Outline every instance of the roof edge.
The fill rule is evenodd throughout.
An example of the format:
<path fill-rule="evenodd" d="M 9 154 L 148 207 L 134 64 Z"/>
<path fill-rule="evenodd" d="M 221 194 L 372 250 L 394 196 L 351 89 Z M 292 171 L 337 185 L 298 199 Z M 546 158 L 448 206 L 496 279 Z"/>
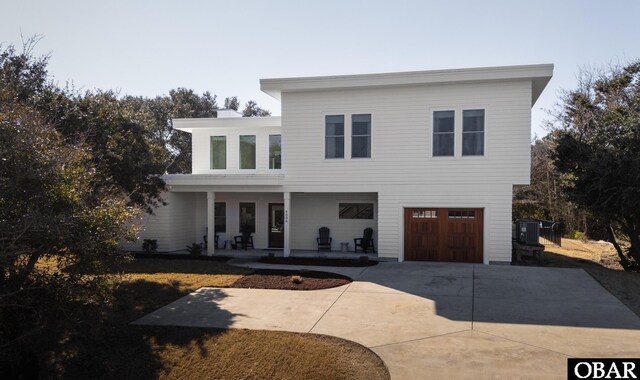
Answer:
<path fill-rule="evenodd" d="M 188 133 L 192 133 L 194 129 L 221 128 L 228 128 L 275 127 L 281 127 L 281 116 L 267 116 L 265 117 L 239 117 L 217 118 L 180 118 L 172 119 L 173 129 L 183 131 Z"/>
<path fill-rule="evenodd" d="M 553 75 L 554 64 L 534 64 L 530 65 L 501 66 L 436 70 L 343 75 L 279 78 L 266 78 L 260 80 L 261 90 L 277 99 L 281 98 L 281 92 L 298 91 L 306 91 L 328 89 L 338 89 L 368 87 L 393 86 L 446 83 L 495 80 L 524 79 L 546 79 L 542 89 Z"/>

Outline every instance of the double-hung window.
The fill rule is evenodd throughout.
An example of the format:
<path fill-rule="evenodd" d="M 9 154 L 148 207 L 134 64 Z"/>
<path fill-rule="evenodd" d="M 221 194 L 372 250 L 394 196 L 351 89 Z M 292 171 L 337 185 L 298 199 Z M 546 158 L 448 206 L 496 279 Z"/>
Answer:
<path fill-rule="evenodd" d="M 481 109 L 476 110 L 464 110 L 463 113 L 462 149 L 462 156 L 480 156 L 484 155 L 484 120 L 485 112 Z"/>
<path fill-rule="evenodd" d="M 352 125 L 351 158 L 371 158 L 371 114 L 356 114 L 351 116 L 352 120 Z"/>
<path fill-rule="evenodd" d="M 215 215 L 214 220 L 214 228 L 215 233 L 226 233 L 226 202 L 215 202 L 214 215 Z"/>
<path fill-rule="evenodd" d="M 336 158 L 344 158 L 344 115 L 327 115 L 325 118 L 325 158 L 329 159 Z"/>
<path fill-rule="evenodd" d="M 454 118 L 455 111 L 451 110 L 452 111 L 435 111 L 433 115 L 433 156 L 454 156 Z"/>
<path fill-rule="evenodd" d="M 242 202 L 239 205 L 239 225 L 241 234 L 245 229 L 255 234 L 256 214 L 256 203 Z"/>
<path fill-rule="evenodd" d="M 256 169 L 256 135 L 240 135 L 240 169 Z"/>
<path fill-rule="evenodd" d="M 226 136 L 211 136 L 210 139 L 211 161 L 210 169 L 226 169 Z"/>

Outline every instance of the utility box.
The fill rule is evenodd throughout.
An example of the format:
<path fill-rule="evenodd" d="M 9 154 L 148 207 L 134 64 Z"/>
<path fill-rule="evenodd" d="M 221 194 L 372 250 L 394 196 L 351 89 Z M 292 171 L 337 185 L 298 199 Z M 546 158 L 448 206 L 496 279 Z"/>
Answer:
<path fill-rule="evenodd" d="M 515 222 L 516 226 L 516 241 L 521 244 L 530 245 L 539 245 L 539 222 L 530 220 L 519 220 Z"/>

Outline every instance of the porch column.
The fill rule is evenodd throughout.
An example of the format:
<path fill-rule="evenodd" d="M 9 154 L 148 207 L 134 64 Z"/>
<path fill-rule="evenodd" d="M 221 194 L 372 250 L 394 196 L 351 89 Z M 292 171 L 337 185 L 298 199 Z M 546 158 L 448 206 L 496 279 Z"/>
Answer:
<path fill-rule="evenodd" d="M 207 254 L 208 256 L 212 256 L 214 254 L 215 244 L 215 192 L 209 191 L 207 194 L 207 245 L 208 243 Z"/>
<path fill-rule="evenodd" d="M 283 253 L 284 257 L 288 257 L 290 254 L 290 205 L 291 197 L 290 192 L 284 192 L 283 197 L 284 195 L 284 238 Z"/>

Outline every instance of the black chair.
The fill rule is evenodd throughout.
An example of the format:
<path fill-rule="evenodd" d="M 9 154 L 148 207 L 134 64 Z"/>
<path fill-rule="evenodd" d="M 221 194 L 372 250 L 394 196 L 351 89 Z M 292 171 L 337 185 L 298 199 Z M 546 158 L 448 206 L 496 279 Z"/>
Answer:
<path fill-rule="evenodd" d="M 317 238 L 318 252 L 322 249 L 331 251 L 331 247 L 332 239 L 329 235 L 330 235 L 330 229 L 326 227 L 321 227 L 319 230 L 319 237 Z"/>
<path fill-rule="evenodd" d="M 354 252 L 358 253 L 357 252 L 359 246 L 365 254 L 370 249 L 372 253 L 376 253 L 375 252 L 374 242 L 372 237 L 373 235 L 373 228 L 366 228 L 363 233 L 363 238 L 354 238 L 354 245 L 355 247 Z"/>
<path fill-rule="evenodd" d="M 252 232 L 250 227 L 244 227 L 246 228 L 242 228 L 241 235 L 235 236 L 234 239 L 236 248 L 241 248 L 245 250 L 249 248 L 254 249 L 254 245 L 252 236 L 251 234 Z"/>

